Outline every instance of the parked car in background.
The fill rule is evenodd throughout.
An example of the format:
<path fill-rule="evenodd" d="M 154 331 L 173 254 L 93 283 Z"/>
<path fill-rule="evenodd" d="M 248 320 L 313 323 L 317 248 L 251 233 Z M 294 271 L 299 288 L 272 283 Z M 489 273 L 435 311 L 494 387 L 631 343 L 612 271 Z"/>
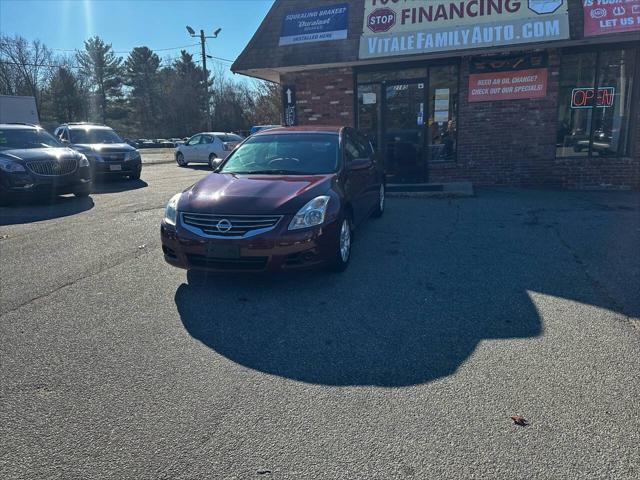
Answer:
<path fill-rule="evenodd" d="M 146 139 L 139 139 L 135 142 L 138 144 L 138 148 L 155 148 L 155 144 L 152 140 Z"/>
<path fill-rule="evenodd" d="M 177 146 L 185 143 L 185 141 L 183 139 L 179 138 L 175 137 L 177 138 L 170 138 L 169 141 L 170 141 L 175 145 L 173 146 Z"/>
<path fill-rule="evenodd" d="M 72 193 L 80 197 L 88 196 L 91 192 L 92 181 L 90 164 L 86 156 L 65 146 L 57 139 L 40 127 L 29 124 L 0 124 L 0 201 L 26 193 L 34 193 L 63 194 Z"/>
<path fill-rule="evenodd" d="M 125 176 L 131 179 L 140 179 L 142 164 L 140 155 L 137 149 L 124 142 L 112 128 L 103 125 L 87 123 L 68 123 L 59 126 L 53 134 L 67 145 L 84 154 L 89 160 L 94 178 L 105 176 Z"/>
<path fill-rule="evenodd" d="M 353 129 L 341 127 L 294 127 L 267 130 L 254 135 L 241 144 L 215 171 L 169 201 L 161 227 L 161 236 L 164 258 L 169 264 L 186 269 L 224 271 L 255 271 L 308 268 L 326 265 L 337 271 L 345 270 L 351 256 L 351 231 L 371 215 L 382 216 L 385 206 L 385 174 L 368 140 Z"/>
<path fill-rule="evenodd" d="M 279 125 L 263 125 L 259 126 L 255 126 L 251 127 L 249 134 L 252 135 L 260 131 L 268 129 L 282 127 Z"/>
<path fill-rule="evenodd" d="M 183 145 L 176 146 L 176 161 L 178 165 L 182 167 L 186 166 L 190 163 L 207 163 L 213 169 L 223 160 L 227 157 L 236 146 L 243 140 L 242 137 L 232 133 L 212 132 L 204 132 L 193 136 Z"/>

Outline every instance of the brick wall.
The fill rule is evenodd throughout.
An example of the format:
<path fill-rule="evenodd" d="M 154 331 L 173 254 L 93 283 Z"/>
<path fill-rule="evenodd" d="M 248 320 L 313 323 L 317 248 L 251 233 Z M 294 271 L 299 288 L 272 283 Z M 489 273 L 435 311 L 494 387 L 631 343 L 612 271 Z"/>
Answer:
<path fill-rule="evenodd" d="M 353 73 L 351 68 L 335 68 L 300 72 L 284 75 L 281 80 L 282 84 L 294 84 L 296 89 L 298 125 L 335 125 L 354 126 L 354 106 Z"/>

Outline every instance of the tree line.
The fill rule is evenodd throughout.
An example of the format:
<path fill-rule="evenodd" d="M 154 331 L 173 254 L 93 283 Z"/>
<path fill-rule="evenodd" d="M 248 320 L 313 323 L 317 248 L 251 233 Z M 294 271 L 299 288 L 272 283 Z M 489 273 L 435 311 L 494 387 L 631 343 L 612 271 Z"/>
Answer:
<path fill-rule="evenodd" d="M 0 36 L 0 94 L 35 96 L 41 124 L 50 129 L 61 123 L 82 121 L 97 122 L 111 126 L 124 136 L 131 138 L 156 138 L 185 137 L 207 129 L 208 120 L 204 70 L 187 50 L 182 50 L 179 57 L 164 65 L 160 57 L 146 46 L 136 47 L 125 57 L 117 55 L 109 44 L 97 36 L 85 40 L 83 49 L 70 56 L 57 56 L 45 45 L 37 40 L 31 42 L 20 36 Z M 278 85 L 267 82 L 255 81 L 249 83 L 230 78 L 226 68 L 218 66 L 210 71 L 206 83 L 210 99 L 208 105 L 214 131 L 246 131 L 254 124 L 280 124 L 280 93 Z"/>

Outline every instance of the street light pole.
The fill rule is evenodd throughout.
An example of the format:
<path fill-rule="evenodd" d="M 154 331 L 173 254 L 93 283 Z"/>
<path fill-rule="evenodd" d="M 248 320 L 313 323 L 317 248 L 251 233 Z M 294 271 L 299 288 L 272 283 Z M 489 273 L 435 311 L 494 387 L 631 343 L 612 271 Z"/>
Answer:
<path fill-rule="evenodd" d="M 206 63 L 207 56 L 205 47 L 207 38 L 217 38 L 221 30 L 221 27 L 214 31 L 212 36 L 206 36 L 204 31 L 202 28 L 198 36 L 194 29 L 187 25 L 186 29 L 191 37 L 199 37 L 201 45 L 201 51 L 204 82 L 206 110 L 207 118 L 208 130 L 211 131 L 213 127 L 212 124 L 212 117 L 210 107 L 210 94 L 208 84 L 209 76 Z"/>

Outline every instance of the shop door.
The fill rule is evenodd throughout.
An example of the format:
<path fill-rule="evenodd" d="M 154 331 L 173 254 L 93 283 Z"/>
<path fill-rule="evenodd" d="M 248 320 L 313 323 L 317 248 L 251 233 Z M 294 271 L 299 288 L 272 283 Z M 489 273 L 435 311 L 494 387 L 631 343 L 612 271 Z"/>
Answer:
<path fill-rule="evenodd" d="M 428 181 L 428 173 L 425 151 L 425 120 L 427 115 L 425 82 L 408 83 L 404 82 L 384 85 L 385 95 L 383 107 L 384 130 L 384 150 L 386 158 L 387 182 L 392 183 L 418 183 Z"/>

